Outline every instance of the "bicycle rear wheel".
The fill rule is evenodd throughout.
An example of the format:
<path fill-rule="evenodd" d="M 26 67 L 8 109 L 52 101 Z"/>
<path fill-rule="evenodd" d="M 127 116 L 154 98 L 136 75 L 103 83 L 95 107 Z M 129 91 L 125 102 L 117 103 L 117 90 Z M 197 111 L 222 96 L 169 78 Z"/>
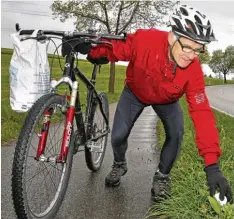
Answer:
<path fill-rule="evenodd" d="M 60 152 L 65 125 L 66 109 L 64 105 L 66 102 L 65 97 L 57 94 L 47 94 L 39 99 L 30 110 L 23 125 L 15 150 L 12 173 L 12 196 L 17 218 L 34 219 L 47 219 L 54 218 L 62 202 L 67 189 L 69 179 L 71 171 L 73 156 L 73 145 L 70 140 L 69 150 L 66 161 L 63 163 L 57 163 L 56 161 Z M 38 160 L 35 159 L 41 134 L 41 130 L 45 128 L 46 114 L 48 117 L 48 112 L 50 115 L 48 133 L 44 153 Z"/>
<path fill-rule="evenodd" d="M 95 171 L 99 170 L 103 161 L 105 154 L 107 143 L 108 138 L 108 134 L 105 135 L 105 136 L 96 141 L 91 141 L 85 148 L 85 153 L 86 163 L 89 169 L 93 171 Z M 89 119 L 89 123 L 91 126 L 91 132 L 89 133 L 89 137 L 92 138 L 96 137 L 102 134 L 107 131 L 106 123 L 102 114 L 101 113 L 100 106 L 97 102 L 92 108 L 92 110 Z M 102 103 L 102 107 L 109 123 L 109 108 L 108 99 L 106 94 L 102 92 L 99 95 L 100 98 Z"/>

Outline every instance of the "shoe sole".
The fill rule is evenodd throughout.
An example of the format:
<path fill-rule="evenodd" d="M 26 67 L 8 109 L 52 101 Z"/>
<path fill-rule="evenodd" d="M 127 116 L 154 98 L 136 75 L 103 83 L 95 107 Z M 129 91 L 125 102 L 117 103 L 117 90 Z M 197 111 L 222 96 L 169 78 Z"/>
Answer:
<path fill-rule="evenodd" d="M 106 182 L 105 180 L 105 185 L 109 187 L 115 187 L 120 185 L 120 179 L 119 181 L 113 184 L 114 183 Z M 127 173 L 127 169 L 122 175 L 123 176 Z"/>

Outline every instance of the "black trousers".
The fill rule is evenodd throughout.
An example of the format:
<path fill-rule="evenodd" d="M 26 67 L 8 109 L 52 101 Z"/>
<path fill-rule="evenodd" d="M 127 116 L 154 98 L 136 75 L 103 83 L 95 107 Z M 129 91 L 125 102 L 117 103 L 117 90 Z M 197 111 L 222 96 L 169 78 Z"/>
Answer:
<path fill-rule="evenodd" d="M 126 163 L 126 159 L 125 154 L 127 150 L 128 146 L 128 137 L 135 122 L 142 112 L 144 108 L 149 105 L 144 104 L 138 100 L 128 87 L 126 86 L 123 91 L 119 100 L 115 114 L 111 137 L 111 141 L 113 150 L 114 158 L 114 162 L 119 163 Z M 154 110 L 157 114 L 163 123 L 166 135 L 166 139 L 162 148 L 160 156 L 159 168 L 160 172 L 165 174 L 169 174 L 174 162 L 178 156 L 183 137 L 184 132 L 184 128 L 183 113 L 178 101 L 173 103 L 160 105 L 151 105 Z"/>

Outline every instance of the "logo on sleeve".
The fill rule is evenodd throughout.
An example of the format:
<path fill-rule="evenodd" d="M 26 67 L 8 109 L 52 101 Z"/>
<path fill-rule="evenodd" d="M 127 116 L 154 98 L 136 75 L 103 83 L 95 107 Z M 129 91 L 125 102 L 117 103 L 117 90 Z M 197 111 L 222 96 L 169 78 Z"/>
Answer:
<path fill-rule="evenodd" d="M 199 93 L 201 94 L 196 94 L 194 97 L 196 101 L 197 104 L 201 104 L 201 103 L 205 102 L 205 97 L 204 93 Z"/>

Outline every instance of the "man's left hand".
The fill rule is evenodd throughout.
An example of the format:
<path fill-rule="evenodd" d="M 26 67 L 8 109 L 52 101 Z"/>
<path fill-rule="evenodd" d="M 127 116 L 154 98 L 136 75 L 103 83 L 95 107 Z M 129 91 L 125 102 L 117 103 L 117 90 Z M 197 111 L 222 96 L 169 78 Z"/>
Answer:
<path fill-rule="evenodd" d="M 217 164 L 213 164 L 206 167 L 205 168 L 206 175 L 208 184 L 210 189 L 210 196 L 214 196 L 216 188 L 216 186 L 219 188 L 220 192 L 220 200 L 222 201 L 224 200 L 224 196 L 226 196 L 228 202 L 233 203 L 233 199 L 231 189 L 226 179 L 223 175 L 218 165 Z"/>

